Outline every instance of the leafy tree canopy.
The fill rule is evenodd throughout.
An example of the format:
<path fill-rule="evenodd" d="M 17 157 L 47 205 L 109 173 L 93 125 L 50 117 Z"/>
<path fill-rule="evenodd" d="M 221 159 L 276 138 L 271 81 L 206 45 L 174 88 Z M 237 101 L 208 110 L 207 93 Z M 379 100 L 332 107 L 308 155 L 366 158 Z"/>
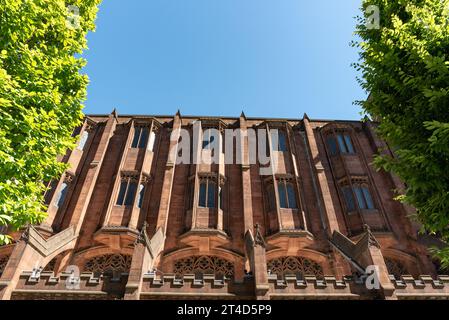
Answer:
<path fill-rule="evenodd" d="M 87 47 L 86 36 L 87 32 L 95 28 L 94 22 L 100 0 L 74 0 L 66 2 L 59 0 L 0 0 L 0 170 L 0 225 L 7 225 L 16 229 L 28 223 L 36 223 L 42 221 L 45 216 L 43 196 L 46 190 L 46 183 L 60 176 L 67 166 L 58 161 L 68 148 L 73 148 L 75 139 L 72 135 L 74 127 L 81 123 L 82 115 L 82 102 L 86 98 L 87 76 L 79 73 L 87 61 L 77 56 Z M 9 242 L 9 237 L 0 234 L 0 243 Z"/>
<path fill-rule="evenodd" d="M 398 175 L 406 183 L 406 190 L 399 198 L 417 209 L 417 218 L 427 232 L 439 235 L 446 243 L 449 239 L 449 73 L 449 0 L 362 0 L 363 17 L 359 17 L 356 32 L 359 39 L 352 44 L 360 48 L 360 61 L 354 65 L 363 74 L 359 81 L 362 86 L 370 95 L 367 100 L 358 102 L 366 113 L 380 122 L 378 130 L 381 135 L 395 150 L 395 157 L 382 156 L 376 159 L 376 165 Z M 378 7 L 380 16 L 379 28 L 372 28 L 365 23 L 365 18 L 372 17 L 372 4 Z M 437 252 L 445 266 L 449 266 L 449 250 L 445 249 Z"/>

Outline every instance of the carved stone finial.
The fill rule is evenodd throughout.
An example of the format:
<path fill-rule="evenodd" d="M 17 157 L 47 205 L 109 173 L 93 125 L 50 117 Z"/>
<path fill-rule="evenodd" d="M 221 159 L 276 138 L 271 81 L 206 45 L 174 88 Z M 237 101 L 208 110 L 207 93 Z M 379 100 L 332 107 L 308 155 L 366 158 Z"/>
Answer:
<path fill-rule="evenodd" d="M 118 114 L 116 109 L 115 106 L 111 113 L 111 116 L 115 118 L 117 121 L 118 117 Z"/>
<path fill-rule="evenodd" d="M 266 243 L 260 231 L 260 227 L 258 223 L 257 225 L 256 223 L 255 228 L 254 244 L 255 246 L 259 245 L 265 247 L 266 245 Z"/>
<path fill-rule="evenodd" d="M 142 243 L 145 244 L 146 242 L 147 235 L 146 230 L 148 226 L 147 222 L 145 220 L 144 222 L 137 238 L 136 239 L 134 244 Z"/>

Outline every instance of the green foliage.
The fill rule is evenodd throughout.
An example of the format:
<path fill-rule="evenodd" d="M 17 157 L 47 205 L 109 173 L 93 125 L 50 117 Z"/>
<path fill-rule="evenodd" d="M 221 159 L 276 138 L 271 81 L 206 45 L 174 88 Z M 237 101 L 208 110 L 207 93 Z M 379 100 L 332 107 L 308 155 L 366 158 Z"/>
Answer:
<path fill-rule="evenodd" d="M 0 225 L 6 224 L 16 229 L 28 223 L 37 223 L 45 218 L 45 208 L 43 204 L 43 196 L 46 190 L 46 183 L 61 175 L 67 166 L 57 161 L 68 149 L 74 147 L 75 138 L 71 136 L 75 127 L 81 123 L 82 115 L 82 102 L 86 97 L 87 77 L 79 72 L 85 64 L 85 60 L 75 56 L 87 48 L 86 33 L 93 29 L 99 0 L 73 0 L 69 2 L 57 0 L 0 0 L 0 169 Z M 79 19 L 71 13 L 69 5 L 79 7 Z M 10 240 L 4 235 L 0 235 L 0 244 Z"/>
<path fill-rule="evenodd" d="M 378 157 L 375 162 L 378 167 L 396 173 L 406 184 L 406 192 L 400 199 L 417 208 L 417 218 L 427 232 L 439 235 L 444 242 L 449 241 L 449 75 L 449 0 L 362 0 L 363 13 L 368 5 L 377 5 L 380 10 L 380 29 L 367 29 L 364 17 L 358 17 L 357 35 L 360 40 L 352 44 L 360 49 L 360 61 L 353 65 L 363 73 L 359 83 L 370 95 L 366 101 L 358 101 L 365 113 L 380 122 L 379 133 L 395 149 L 396 157 Z M 449 250 L 435 251 L 445 266 L 449 266 Z"/>

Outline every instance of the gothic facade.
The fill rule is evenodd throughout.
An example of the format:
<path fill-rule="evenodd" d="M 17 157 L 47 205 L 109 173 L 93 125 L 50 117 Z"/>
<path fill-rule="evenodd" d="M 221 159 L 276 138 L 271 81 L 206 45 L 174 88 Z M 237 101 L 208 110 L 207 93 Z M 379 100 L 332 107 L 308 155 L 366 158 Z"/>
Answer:
<path fill-rule="evenodd" d="M 47 194 L 48 216 L 44 222 L 13 233 L 14 243 L 0 247 L 0 298 L 5 299 L 342 299 L 404 299 L 449 298 L 449 277 L 442 275 L 426 249 L 427 242 L 418 233 L 419 226 L 410 219 L 413 209 L 393 200 L 396 191 L 405 188 L 397 177 L 376 169 L 371 165 L 376 153 L 393 153 L 387 144 L 378 138 L 373 122 L 312 120 L 305 115 L 302 119 L 273 119 L 238 117 L 211 117 L 171 116 L 121 116 L 114 111 L 109 115 L 90 115 L 75 133 L 79 138 L 78 145 L 61 159 L 70 166 L 59 180 L 50 182 Z M 266 129 L 267 135 L 226 135 L 227 128 L 247 133 L 251 130 Z M 261 173 L 268 166 L 252 153 L 262 151 L 271 164 L 276 157 L 276 166 Z M 225 144 L 231 141 L 232 161 L 225 161 Z M 216 161 L 193 161 L 193 153 Z M 208 133 L 212 127 L 219 136 Z M 201 130 L 195 135 L 195 125 Z M 180 158 L 191 160 L 185 164 Z"/>

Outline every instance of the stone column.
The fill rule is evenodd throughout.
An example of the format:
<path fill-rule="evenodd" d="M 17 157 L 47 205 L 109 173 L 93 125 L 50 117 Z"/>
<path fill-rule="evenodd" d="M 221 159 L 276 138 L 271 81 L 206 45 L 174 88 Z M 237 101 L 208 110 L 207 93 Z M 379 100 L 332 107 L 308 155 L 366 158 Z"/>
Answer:
<path fill-rule="evenodd" d="M 76 234 L 79 234 L 83 221 L 87 209 L 96 183 L 109 142 L 114 132 L 117 122 L 117 116 L 115 110 L 110 114 L 105 126 L 94 157 L 90 164 L 81 188 L 80 196 L 73 211 L 73 214 L 70 220 L 70 225 L 76 225 Z"/>
<path fill-rule="evenodd" d="M 317 196 L 318 201 L 322 203 L 321 207 L 324 212 L 324 222 L 326 230 L 325 231 L 328 238 L 330 238 L 333 232 L 340 230 L 328 183 L 328 180 L 324 171 L 324 167 L 321 161 L 321 157 L 312 127 L 311 127 L 309 119 L 305 113 L 303 118 L 303 122 L 308 145 L 304 146 L 309 149 L 309 154 L 313 172 L 311 174 L 315 176 L 315 180 L 317 181 L 319 194 Z M 332 250 L 334 269 L 336 273 L 336 276 L 341 277 L 345 275 L 344 259 L 335 251 L 331 249 Z"/>
<path fill-rule="evenodd" d="M 146 230 L 148 224 L 144 223 L 142 230 L 139 236 L 135 241 L 133 254 L 128 279 L 126 286 L 124 300 L 139 300 L 142 287 L 143 276 L 153 262 L 153 258 L 147 246 L 146 239 Z"/>
<path fill-rule="evenodd" d="M 250 263 L 251 271 L 253 275 L 254 283 L 254 293 L 257 300 L 265 300 L 269 299 L 268 291 L 269 291 L 268 277 L 266 255 L 266 244 L 264 239 L 260 232 L 259 226 L 260 225 L 256 224 L 255 229 L 255 234 L 253 238 L 252 232 L 248 230 L 245 236 L 246 253 L 249 259 Z"/>
<path fill-rule="evenodd" d="M 170 144 L 168 158 L 166 164 L 166 169 L 164 175 L 162 191 L 161 199 L 159 208 L 157 224 L 156 229 L 162 227 L 165 234 L 168 221 L 168 216 L 170 207 L 171 195 L 173 184 L 175 167 L 178 150 L 178 141 L 180 136 L 181 122 L 181 118 L 179 110 L 174 117 L 172 131 L 170 140 Z"/>
<path fill-rule="evenodd" d="M 251 182 L 251 178 L 249 158 L 249 141 L 248 137 L 247 130 L 246 118 L 243 111 L 239 119 L 240 125 L 241 135 L 241 149 L 235 151 L 241 153 L 242 157 L 242 162 L 241 166 L 242 174 L 242 187 L 243 207 L 244 229 L 245 231 L 252 230 L 253 226 L 253 218 L 252 199 Z"/>

